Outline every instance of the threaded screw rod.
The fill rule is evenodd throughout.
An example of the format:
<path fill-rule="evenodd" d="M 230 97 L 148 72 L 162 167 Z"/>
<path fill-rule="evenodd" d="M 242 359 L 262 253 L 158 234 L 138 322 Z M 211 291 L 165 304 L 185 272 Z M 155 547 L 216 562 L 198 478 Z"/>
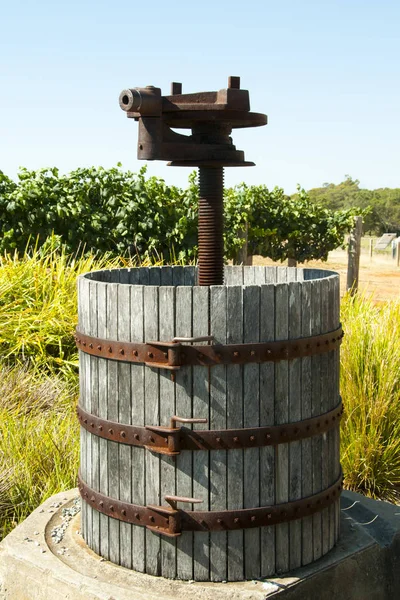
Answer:
<path fill-rule="evenodd" d="M 223 285 L 224 277 L 224 252 L 223 229 L 223 194 L 224 178 L 223 167 L 199 167 L 199 215 L 198 222 L 199 268 L 199 275 L 198 282 L 200 286 Z"/>

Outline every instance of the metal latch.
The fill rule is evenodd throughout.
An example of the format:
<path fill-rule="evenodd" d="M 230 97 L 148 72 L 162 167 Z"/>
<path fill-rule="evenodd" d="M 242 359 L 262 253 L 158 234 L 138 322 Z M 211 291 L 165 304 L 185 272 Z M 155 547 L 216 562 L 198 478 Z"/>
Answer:
<path fill-rule="evenodd" d="M 186 424 L 201 423 L 206 423 L 208 422 L 207 418 L 184 418 L 175 415 L 170 418 L 170 427 L 156 426 L 145 426 L 146 429 L 167 437 L 168 448 L 157 446 L 144 445 L 145 448 L 153 452 L 170 456 L 175 456 L 180 454 L 180 427 L 176 427 L 177 422 Z"/>
<path fill-rule="evenodd" d="M 159 526 L 154 526 L 146 525 L 147 529 L 162 535 L 175 538 L 182 534 L 181 525 L 181 512 L 177 507 L 178 502 L 197 504 L 204 501 L 200 499 L 168 495 L 163 498 L 171 506 L 163 506 L 147 505 L 146 508 L 159 513 L 168 518 L 168 523 L 166 528 Z"/>

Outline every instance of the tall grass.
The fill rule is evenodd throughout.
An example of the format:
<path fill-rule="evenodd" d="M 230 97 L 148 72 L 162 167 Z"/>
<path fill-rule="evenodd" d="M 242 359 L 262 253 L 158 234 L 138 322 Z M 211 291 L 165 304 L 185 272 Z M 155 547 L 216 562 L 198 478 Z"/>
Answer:
<path fill-rule="evenodd" d="M 37 371 L 14 367 L 0 369 L 0 539 L 9 532 L 14 525 L 22 520 L 45 499 L 55 493 L 75 486 L 79 451 L 79 436 L 75 408 L 77 397 L 77 382 L 67 381 L 60 375 L 40 375 Z"/>
<path fill-rule="evenodd" d="M 394 301 L 376 305 L 371 298 L 357 295 L 353 297 L 347 295 L 342 302 L 342 320 L 346 334 L 341 352 L 341 391 L 345 406 L 345 412 L 342 427 L 341 458 L 345 476 L 345 486 L 350 489 L 362 492 L 370 496 L 383 498 L 393 501 L 399 500 L 400 484 L 400 301 Z"/>

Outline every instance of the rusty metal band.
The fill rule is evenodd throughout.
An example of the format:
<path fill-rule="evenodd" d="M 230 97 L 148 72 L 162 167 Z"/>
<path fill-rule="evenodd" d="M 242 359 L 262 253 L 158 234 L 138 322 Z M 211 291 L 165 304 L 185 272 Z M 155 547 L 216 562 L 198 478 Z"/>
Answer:
<path fill-rule="evenodd" d="M 84 501 L 98 511 L 110 517 L 129 523 L 145 527 L 157 533 L 171 537 L 177 537 L 184 531 L 217 531 L 236 530 L 274 525 L 309 516 L 321 511 L 339 499 L 342 488 L 342 475 L 328 488 L 316 494 L 297 500 L 281 504 L 253 508 L 218 511 L 185 511 L 176 507 L 176 502 L 200 501 L 195 499 L 171 497 L 165 497 L 175 499 L 174 506 L 145 506 L 127 503 L 107 496 L 94 490 L 85 483 L 79 474 L 78 479 L 78 485 L 81 496 Z"/>
<path fill-rule="evenodd" d="M 185 427 L 137 426 L 118 423 L 103 419 L 87 412 L 81 406 L 77 407 L 78 418 L 81 426 L 91 433 L 108 440 L 134 446 L 144 447 L 151 451 L 172 456 L 178 454 L 183 450 L 198 450 L 235 449 L 276 445 L 299 440 L 324 433 L 339 425 L 343 410 L 342 401 L 332 411 L 304 420 L 280 425 L 238 429 L 210 430 L 193 430 Z"/>
<path fill-rule="evenodd" d="M 199 365 L 206 366 L 257 363 L 295 359 L 331 351 L 339 347 L 344 334 L 341 326 L 335 330 L 324 334 L 297 339 L 260 343 L 242 344 L 184 345 L 178 342 L 162 342 L 158 341 L 142 343 L 124 342 L 103 339 L 86 335 L 76 329 L 75 341 L 78 349 L 93 356 L 133 363 L 141 363 L 151 367 L 162 368 L 176 370 L 185 365 Z"/>

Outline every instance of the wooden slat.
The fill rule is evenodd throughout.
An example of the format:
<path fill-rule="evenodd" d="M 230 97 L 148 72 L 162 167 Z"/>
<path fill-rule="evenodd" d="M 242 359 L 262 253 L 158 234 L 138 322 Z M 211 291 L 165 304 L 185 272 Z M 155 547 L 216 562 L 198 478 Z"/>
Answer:
<path fill-rule="evenodd" d="M 335 429 L 334 436 L 334 471 L 335 477 L 339 477 L 340 471 L 340 428 L 339 426 Z M 335 321 L 338 327 L 340 320 L 340 285 L 339 278 L 337 275 L 334 282 L 334 308 L 333 312 Z M 340 391 L 340 350 L 336 350 L 334 353 L 335 360 L 334 367 L 334 386 L 336 399 L 338 402 Z M 335 524 L 335 543 L 338 539 L 340 534 L 340 500 L 336 501 Z"/>
<path fill-rule="evenodd" d="M 145 394 L 144 398 L 145 406 L 145 425 L 160 425 L 159 378 L 159 371 L 145 366 L 145 380 L 144 384 Z M 158 286 L 149 285 L 144 287 L 144 337 L 148 340 L 159 340 L 159 324 L 158 319 L 159 309 Z M 145 452 L 145 500 L 146 504 L 160 505 L 161 501 L 160 492 L 160 457 L 152 452 Z M 145 562 L 146 572 L 152 575 L 160 575 L 161 570 L 160 541 L 160 536 L 146 529 L 146 557 Z M 150 271 L 149 276 L 150 280 L 155 279 L 155 273 Z"/>
<path fill-rule="evenodd" d="M 126 285 L 129 279 L 129 271 L 126 269 L 120 271 L 120 283 L 117 290 L 118 296 L 118 340 L 127 342 L 131 341 L 130 321 L 131 313 L 130 286 Z M 131 424 L 131 416 L 132 412 L 131 401 L 131 371 L 130 364 L 126 363 L 118 363 L 118 422 L 126 424 Z M 120 480 L 119 499 L 128 502 L 132 502 L 132 448 L 124 444 L 119 444 L 119 474 Z M 127 568 L 132 568 L 132 525 L 125 523 L 120 523 L 120 564 Z"/>
<path fill-rule="evenodd" d="M 320 360 L 321 390 L 320 394 L 321 402 L 321 413 L 326 412 L 332 408 L 330 400 L 331 392 L 331 387 L 330 379 L 332 375 L 329 368 L 330 357 L 328 353 L 321 355 Z M 321 315 L 321 334 L 331 330 L 331 311 L 329 289 L 329 278 L 325 278 L 320 281 L 321 299 L 320 309 Z M 332 482 L 329 476 L 329 431 L 321 436 L 321 489 L 327 488 Z M 322 529 L 322 555 L 326 554 L 330 548 L 330 533 L 329 529 L 330 525 L 330 506 L 322 511 L 321 515 Z"/>
<path fill-rule="evenodd" d="M 260 404 L 259 383 L 260 369 L 258 364 L 245 364 L 243 368 L 243 419 L 244 427 L 258 427 L 260 422 Z M 260 448 L 249 448 L 244 450 L 244 472 L 243 483 L 244 509 L 260 506 Z M 259 342 L 260 328 L 260 286 L 244 286 L 243 291 L 243 343 Z M 244 531 L 245 559 L 245 579 L 254 579 L 261 576 L 260 565 L 260 529 L 249 529 Z"/>
<path fill-rule="evenodd" d="M 228 365 L 226 373 L 227 377 L 226 391 L 227 397 L 227 428 L 243 428 L 243 365 Z M 227 509 L 240 509 L 244 507 L 243 500 L 244 453 L 242 449 L 228 451 L 227 462 Z M 229 286 L 227 290 L 227 344 L 243 343 L 243 286 Z M 244 531 L 228 531 L 228 581 L 242 580 L 244 576 Z"/>
<path fill-rule="evenodd" d="M 86 299 L 86 284 L 82 275 L 78 279 L 78 316 L 79 326 L 84 332 L 85 322 L 85 304 L 88 300 L 88 293 Z M 86 367 L 86 354 L 79 350 L 79 370 L 80 376 L 79 380 L 80 394 L 80 404 L 86 411 L 86 400 L 87 396 L 86 389 L 86 377 L 85 373 Z M 82 426 L 80 429 L 80 469 L 82 477 L 86 482 L 87 478 L 86 465 L 87 463 L 87 446 L 86 441 L 88 434 Z M 87 542 L 87 505 L 83 501 L 82 506 L 82 533 L 83 537 Z"/>
<path fill-rule="evenodd" d="M 289 362 L 289 422 L 293 422 L 301 420 L 301 359 L 296 359 Z M 289 444 L 289 500 L 296 500 L 301 498 L 301 441 L 296 441 Z M 289 339 L 301 338 L 301 299 L 302 283 L 293 281 L 289 284 Z M 290 569 L 294 569 L 301 566 L 301 550 L 302 546 L 301 533 L 301 521 L 297 520 L 289 523 L 289 545 L 290 549 L 289 562 Z M 288 278 L 296 278 L 296 269 L 292 268 L 288 274 Z"/>
<path fill-rule="evenodd" d="M 211 450 L 210 455 L 210 470 L 209 474 L 210 498 L 210 510 L 226 510 L 227 468 L 227 450 Z M 210 429 L 226 429 L 226 365 L 219 365 L 210 369 Z M 215 336 L 215 343 L 226 343 L 226 286 L 210 286 L 210 334 Z M 210 581 L 219 581 L 227 579 L 227 532 L 211 532 L 210 537 Z"/>
<path fill-rule="evenodd" d="M 144 371 L 147 368 L 139 364 L 131 364 L 131 386 L 132 394 L 131 421 L 136 424 L 145 426 Z M 131 341 L 135 341 L 140 342 L 144 341 L 144 287 L 140 285 L 136 285 L 131 288 L 131 306 L 130 333 Z M 145 505 L 145 455 L 146 449 L 132 446 L 132 502 L 142 505 Z M 145 572 L 145 528 L 132 526 L 132 568 L 141 572 Z"/>
<path fill-rule="evenodd" d="M 273 363 L 262 363 L 260 367 L 260 426 L 274 425 L 275 419 L 274 391 L 275 387 L 275 368 Z M 273 446 L 260 448 L 260 505 L 265 506 L 275 503 L 275 451 Z M 274 341 L 275 337 L 275 285 L 262 285 L 260 301 L 261 306 L 260 315 L 260 342 Z M 275 526 L 261 527 L 261 577 L 269 577 L 275 573 Z M 264 276 L 275 280 L 275 270 L 273 273 L 268 266 Z"/>
<path fill-rule="evenodd" d="M 209 368 L 199 366 L 193 369 L 193 415 L 200 418 L 205 418 L 209 419 L 209 424 L 194 424 L 193 429 L 210 429 L 210 409 L 208 376 Z M 210 510 L 209 497 L 209 451 L 195 451 L 193 455 L 193 497 L 205 499 L 200 507 L 204 510 Z M 200 581 L 208 580 L 210 575 L 210 533 L 195 532 L 193 541 L 194 579 Z M 193 287 L 193 336 L 203 336 L 209 334 L 209 287 Z"/>
<path fill-rule="evenodd" d="M 90 369 L 90 384 L 91 390 L 90 394 L 91 404 L 91 413 L 97 416 L 99 415 L 99 383 L 98 360 L 96 357 L 89 357 Z M 100 447 L 100 440 L 96 435 L 91 435 L 92 459 L 91 487 L 97 491 L 99 490 L 100 463 L 101 457 L 99 453 Z M 94 336 L 98 336 L 98 328 L 97 324 L 98 318 L 97 293 L 98 284 L 94 281 L 89 281 L 89 290 L 90 312 L 89 316 L 90 322 L 90 335 Z M 100 513 L 92 508 L 92 541 L 91 548 L 99 555 L 100 549 Z"/>
<path fill-rule="evenodd" d="M 275 364 L 275 424 L 287 423 L 289 418 L 289 409 L 288 398 L 289 390 L 288 365 L 286 360 Z M 287 443 L 276 446 L 275 462 L 276 466 L 275 472 L 276 476 L 276 503 L 288 502 L 289 497 L 289 451 Z M 284 283 L 277 283 L 275 289 L 275 340 L 287 339 L 289 333 L 288 310 L 288 285 Z M 289 568 L 289 523 L 283 523 L 276 526 L 276 573 L 286 572 Z M 286 279 L 286 268 L 282 267 L 278 271 L 277 276 L 278 280 Z"/>
<path fill-rule="evenodd" d="M 171 286 L 163 286 L 159 288 L 159 323 L 158 327 L 159 333 L 156 339 L 165 340 L 170 340 L 174 338 L 175 324 L 175 287 Z M 171 380 L 171 372 L 165 369 L 159 369 L 160 425 L 169 426 L 170 420 L 175 413 L 175 395 L 174 384 Z M 158 460 L 160 463 L 160 494 L 162 504 L 165 495 L 175 495 L 176 490 L 175 485 L 175 473 L 176 459 L 166 456 L 159 456 Z M 170 578 L 174 578 L 176 574 L 176 543 L 174 539 L 163 537 L 161 539 L 161 575 Z"/>
<path fill-rule="evenodd" d="M 194 280 L 194 269 L 185 267 L 184 278 L 191 283 L 187 286 L 176 287 L 176 308 L 175 335 L 181 337 L 192 337 L 192 320 L 193 308 L 191 284 Z M 193 414 L 192 401 L 192 367 L 181 369 L 176 373 L 176 410 L 174 414 L 183 417 L 199 416 Z M 178 496 L 193 497 L 192 473 L 193 465 L 193 452 L 185 451 L 175 458 L 176 472 L 176 492 Z M 181 579 L 193 579 L 193 532 L 184 532 L 177 540 L 177 577 Z M 193 506 L 185 504 L 182 508 L 190 511 Z"/>
<path fill-rule="evenodd" d="M 108 392 L 108 420 L 118 421 L 119 411 L 118 384 L 118 363 L 114 361 L 108 361 L 108 376 L 107 380 Z M 119 444 L 116 442 L 108 442 L 108 481 L 109 495 L 115 498 L 119 498 L 119 484 L 120 480 L 119 471 Z M 108 285 L 107 302 L 107 338 L 112 339 L 116 339 L 118 334 L 118 289 L 117 285 Z M 112 562 L 119 564 L 120 557 L 119 550 L 120 528 L 120 523 L 117 519 L 109 518 L 109 555 Z M 110 274 L 115 277 L 115 273 Z"/>
<path fill-rule="evenodd" d="M 316 416 L 321 414 L 321 355 L 315 355 L 311 357 L 312 381 L 312 407 L 311 416 Z M 322 449 L 322 443 L 321 436 L 314 436 L 312 439 L 312 464 L 313 494 L 322 490 L 322 459 L 321 455 Z M 313 280 L 312 285 L 311 314 L 311 335 L 318 335 L 321 331 L 321 292 L 320 281 Z M 315 513 L 313 517 L 313 559 L 316 560 L 322 556 L 322 522 L 321 513 Z"/>

